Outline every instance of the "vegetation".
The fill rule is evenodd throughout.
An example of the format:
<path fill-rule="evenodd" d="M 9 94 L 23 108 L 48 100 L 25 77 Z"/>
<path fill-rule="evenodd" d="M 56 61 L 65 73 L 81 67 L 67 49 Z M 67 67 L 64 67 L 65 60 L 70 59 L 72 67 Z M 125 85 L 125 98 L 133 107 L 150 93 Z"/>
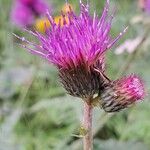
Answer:
<path fill-rule="evenodd" d="M 65 91 L 60 84 L 56 69 L 46 62 L 33 55 L 29 55 L 27 51 L 18 46 L 18 40 L 14 37 L 12 33 L 27 37 L 29 39 L 34 38 L 31 37 L 20 29 L 12 25 L 10 18 L 11 5 L 12 1 L 8 0 L 0 0 L 0 84 L 0 126 L 1 130 L 0 139 L 0 150 L 63 150 L 79 150 L 83 148 L 79 146 L 81 142 L 80 131 L 82 108 L 82 102 L 76 98 L 67 95 Z M 99 107 L 94 112 L 94 150 L 118 150 L 122 149 L 135 150 L 146 150 L 150 149 L 150 128 L 149 109 L 150 111 L 149 94 L 140 104 L 127 109 L 120 113 L 106 115 Z M 139 36 L 143 41 L 138 43 L 133 53 L 124 52 L 118 56 L 114 53 L 118 45 L 115 46 L 107 56 L 107 71 L 110 77 L 114 79 L 122 74 L 127 74 L 135 72 L 142 76 L 145 81 L 147 91 L 149 91 L 150 85 L 149 74 L 150 76 L 150 71 L 149 67 L 150 63 L 149 42 L 150 38 L 147 33 L 149 32 L 148 26 L 149 16 L 144 14 L 137 6 L 136 1 L 128 0 L 124 1 L 118 0 L 112 0 L 112 4 L 117 10 L 114 18 L 112 34 L 113 36 L 120 32 L 125 26 L 129 25 L 129 29 L 125 36 L 121 39 L 120 43 L 130 39 L 134 39 Z M 66 1 L 56 0 L 51 2 L 53 6 L 54 15 L 57 15 Z M 96 10 L 100 14 L 102 10 L 104 2 L 99 0 L 94 0 L 90 2 L 91 4 L 92 10 Z M 78 0 L 70 0 L 70 2 L 75 10 L 75 11 L 79 12 Z M 140 22 L 136 21 L 144 15 L 144 19 Z"/>

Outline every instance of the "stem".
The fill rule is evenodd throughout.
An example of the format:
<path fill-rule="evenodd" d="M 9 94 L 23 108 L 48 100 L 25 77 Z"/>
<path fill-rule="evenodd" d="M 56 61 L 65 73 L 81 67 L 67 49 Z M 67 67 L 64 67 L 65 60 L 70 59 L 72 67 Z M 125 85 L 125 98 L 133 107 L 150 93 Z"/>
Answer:
<path fill-rule="evenodd" d="M 86 131 L 86 134 L 83 138 L 83 146 L 84 150 L 92 150 L 93 148 L 93 144 L 92 129 L 92 107 L 91 102 L 90 104 L 88 99 L 88 103 L 86 100 L 84 103 L 84 107 L 83 122 L 83 126 Z"/>

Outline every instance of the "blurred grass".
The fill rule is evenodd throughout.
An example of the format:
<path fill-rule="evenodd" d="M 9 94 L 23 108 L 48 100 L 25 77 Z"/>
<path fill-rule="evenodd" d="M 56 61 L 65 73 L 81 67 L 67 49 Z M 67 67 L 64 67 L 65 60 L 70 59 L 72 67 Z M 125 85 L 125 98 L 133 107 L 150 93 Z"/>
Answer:
<path fill-rule="evenodd" d="M 12 1 L 8 0 L 0 0 L 0 68 L 0 91 L 4 92 L 0 96 L 0 121 L 1 125 L 0 150 L 54 150 L 66 149 L 78 150 L 80 146 L 78 147 L 79 142 L 76 144 L 78 138 L 72 136 L 77 134 L 80 127 L 80 123 L 82 112 L 82 102 L 75 98 L 66 95 L 64 90 L 61 86 L 57 74 L 57 70 L 52 66 L 43 60 L 34 56 L 29 54 L 17 45 L 12 34 L 14 32 L 32 39 L 32 37 L 13 26 L 12 25 L 9 19 L 10 10 Z M 103 124 L 96 134 L 95 137 L 95 149 L 109 150 L 110 148 L 119 149 L 125 148 L 131 150 L 137 150 L 136 144 L 144 150 L 150 148 L 150 131 L 149 112 L 150 108 L 149 99 L 149 94 L 146 99 L 146 100 L 137 106 L 133 107 L 115 115 L 104 123 L 99 119 L 104 116 L 100 109 L 96 109 L 94 113 L 94 124 L 93 128 L 99 128 L 100 124 Z M 130 21 L 132 17 L 140 13 L 136 6 L 136 1 L 128 0 L 124 1 L 120 0 L 111 0 L 113 10 L 113 7 L 117 9 L 116 17 L 115 17 L 112 29 L 112 35 L 114 36 L 118 34 L 125 26 L 129 25 L 129 30 L 122 39 L 118 42 L 121 43 L 129 38 L 133 38 L 139 35 L 142 35 L 144 31 L 143 25 L 130 25 Z M 150 82 L 149 77 L 150 71 L 149 67 L 150 63 L 150 52 L 143 47 L 140 50 L 134 61 L 130 64 L 130 68 L 126 72 L 126 74 L 137 72 L 139 74 L 144 78 L 147 88 L 150 89 Z M 115 79 L 119 69 L 127 60 L 129 54 L 127 53 L 117 56 L 114 52 L 115 48 L 107 53 L 107 71 L 110 78 Z M 104 1 L 94 0 L 89 3 L 91 3 L 92 13 L 95 9 L 99 14 L 102 10 Z M 59 14 L 61 8 L 65 1 L 56 0 L 52 2 L 54 8 L 54 13 L 55 15 Z M 72 3 L 76 11 L 79 12 L 79 8 L 78 1 L 71 0 L 68 2 Z M 24 75 L 20 74 L 20 70 L 16 71 L 18 67 L 25 70 L 31 68 L 31 72 L 27 71 Z M 14 115 L 18 109 L 21 110 L 21 113 Z M 8 131 L 7 126 L 12 129 Z M 16 73 L 12 77 L 12 72 Z M 13 122 L 11 125 L 9 121 Z"/>

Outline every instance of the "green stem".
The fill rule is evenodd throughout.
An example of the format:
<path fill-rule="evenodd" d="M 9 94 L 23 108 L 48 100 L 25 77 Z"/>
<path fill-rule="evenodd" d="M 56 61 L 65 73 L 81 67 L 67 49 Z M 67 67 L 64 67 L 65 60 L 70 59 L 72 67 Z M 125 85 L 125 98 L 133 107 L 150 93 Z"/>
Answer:
<path fill-rule="evenodd" d="M 84 137 L 83 138 L 83 149 L 86 150 L 92 150 L 93 148 L 93 143 L 92 128 L 92 108 L 93 110 L 91 103 L 88 103 L 89 101 L 89 99 L 87 103 L 87 101 L 84 102 L 84 107 L 83 122 L 83 126 L 86 131 L 86 133 Z"/>

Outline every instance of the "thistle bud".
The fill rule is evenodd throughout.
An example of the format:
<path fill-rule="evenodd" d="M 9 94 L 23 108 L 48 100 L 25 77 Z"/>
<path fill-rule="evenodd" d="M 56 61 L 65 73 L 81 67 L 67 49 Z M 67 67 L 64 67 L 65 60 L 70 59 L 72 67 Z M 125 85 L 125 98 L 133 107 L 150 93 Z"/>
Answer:
<path fill-rule="evenodd" d="M 101 107 L 107 112 L 114 112 L 119 111 L 130 106 L 138 101 L 143 99 L 145 95 L 145 91 L 144 87 L 143 82 L 139 77 L 135 75 L 130 75 L 132 76 L 122 78 L 115 81 L 113 81 L 107 85 L 101 93 L 100 98 L 101 96 L 100 104 L 101 102 Z"/>

